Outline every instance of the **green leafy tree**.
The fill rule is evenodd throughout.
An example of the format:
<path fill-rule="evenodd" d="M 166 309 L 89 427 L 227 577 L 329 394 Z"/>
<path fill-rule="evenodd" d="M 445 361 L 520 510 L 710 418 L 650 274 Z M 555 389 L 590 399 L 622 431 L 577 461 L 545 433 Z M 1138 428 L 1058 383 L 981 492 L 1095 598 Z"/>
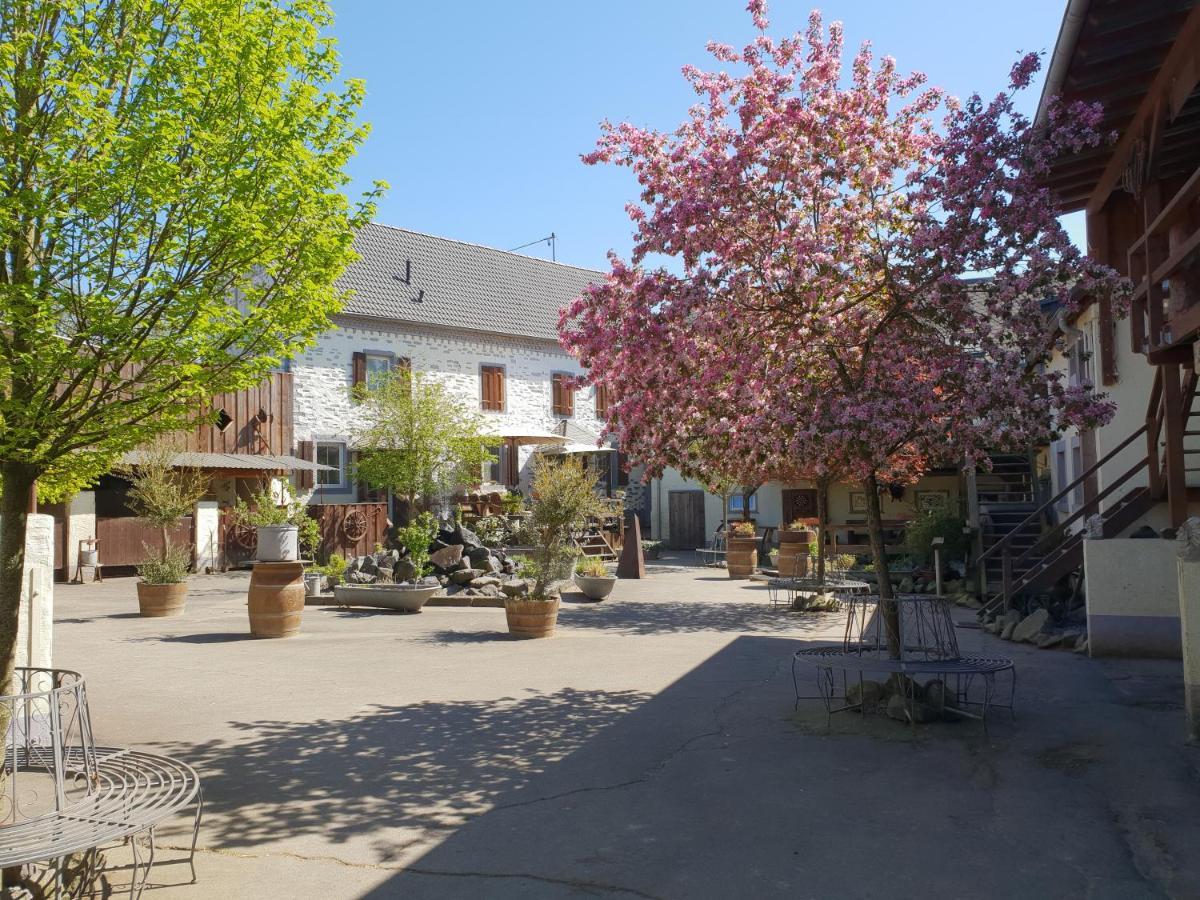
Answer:
<path fill-rule="evenodd" d="M 204 400 L 214 393 L 248 387 L 327 328 L 340 300 L 334 282 L 351 257 L 354 228 L 369 219 L 379 185 L 356 206 L 346 200 L 344 167 L 368 132 L 356 119 L 364 88 L 357 80 L 339 81 L 337 54 L 326 36 L 332 15 L 323 0 L 105 0 L 6 0 L 0 7 L 0 437 L 0 689 L 9 684 L 18 616 L 27 511 L 39 478 L 62 494 L 78 488 L 157 434 L 191 428 Z"/>
<path fill-rule="evenodd" d="M 417 373 L 399 370 L 388 376 L 354 388 L 355 398 L 360 405 L 364 424 L 356 435 L 360 456 L 355 476 L 375 488 L 390 490 L 407 501 L 411 510 L 419 500 L 429 501 L 461 486 L 478 482 L 483 464 L 494 460 L 486 448 L 495 439 L 483 433 L 481 418 L 446 391 L 442 385 Z"/>

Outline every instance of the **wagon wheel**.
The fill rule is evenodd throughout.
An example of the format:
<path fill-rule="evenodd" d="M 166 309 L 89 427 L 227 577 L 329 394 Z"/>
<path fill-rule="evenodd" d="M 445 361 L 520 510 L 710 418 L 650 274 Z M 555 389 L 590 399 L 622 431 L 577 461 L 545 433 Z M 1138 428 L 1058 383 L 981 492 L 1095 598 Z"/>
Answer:
<path fill-rule="evenodd" d="M 231 527 L 230 536 L 234 544 L 244 550 L 249 551 L 256 549 L 257 541 L 257 529 L 244 524 L 236 524 Z"/>
<path fill-rule="evenodd" d="M 368 521 L 366 515 L 360 510 L 350 510 L 345 516 L 342 523 L 342 530 L 347 539 L 353 542 L 357 542 L 367 535 L 368 527 Z"/>

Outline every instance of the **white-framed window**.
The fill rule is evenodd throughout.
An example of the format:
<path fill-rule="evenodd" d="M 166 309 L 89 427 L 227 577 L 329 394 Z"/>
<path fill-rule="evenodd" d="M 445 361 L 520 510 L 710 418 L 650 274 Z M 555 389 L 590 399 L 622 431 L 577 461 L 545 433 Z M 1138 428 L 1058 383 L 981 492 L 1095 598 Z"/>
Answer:
<path fill-rule="evenodd" d="M 331 470 L 317 470 L 315 482 L 318 487 L 331 488 L 344 488 L 346 484 L 346 444 L 339 442 L 317 442 L 315 446 L 315 460 L 318 464 L 331 467 Z"/>
<path fill-rule="evenodd" d="M 1053 468 L 1053 492 L 1056 496 L 1064 489 L 1069 482 L 1067 463 L 1067 449 L 1065 440 L 1060 439 L 1052 444 Z M 1063 497 L 1056 505 L 1060 511 L 1069 511 L 1069 498 Z"/>
<path fill-rule="evenodd" d="M 1072 465 L 1071 480 L 1076 480 L 1083 474 L 1084 470 L 1082 447 L 1078 435 L 1071 438 L 1071 461 Z M 1077 509 L 1084 504 L 1084 485 L 1081 481 L 1072 491 L 1071 502 L 1072 509 Z"/>
<path fill-rule="evenodd" d="M 729 496 L 728 509 L 728 514 L 743 515 L 743 509 L 746 498 L 743 493 L 737 493 Z M 758 513 L 757 504 L 757 493 L 749 495 L 749 506 L 748 513 L 752 515 Z"/>
<path fill-rule="evenodd" d="M 365 351 L 365 377 L 367 386 L 372 387 L 390 375 L 395 365 L 395 356 L 389 352 L 373 351 Z"/>
<path fill-rule="evenodd" d="M 1082 328 L 1080 333 L 1068 350 L 1068 383 L 1073 386 L 1090 385 L 1095 385 L 1094 368 L 1094 354 L 1091 322 Z"/>

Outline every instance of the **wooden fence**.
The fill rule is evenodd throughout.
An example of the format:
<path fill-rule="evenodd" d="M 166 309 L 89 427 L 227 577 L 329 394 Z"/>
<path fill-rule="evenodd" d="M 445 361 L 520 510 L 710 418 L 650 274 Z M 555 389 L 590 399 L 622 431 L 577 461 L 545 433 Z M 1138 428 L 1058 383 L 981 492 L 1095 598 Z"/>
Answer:
<path fill-rule="evenodd" d="M 318 521 L 322 537 L 319 558 L 325 562 L 331 554 L 337 553 L 347 559 L 373 552 L 377 543 L 385 543 L 388 524 L 387 504 L 379 502 L 366 502 L 361 503 L 313 505 L 308 508 L 309 513 Z"/>

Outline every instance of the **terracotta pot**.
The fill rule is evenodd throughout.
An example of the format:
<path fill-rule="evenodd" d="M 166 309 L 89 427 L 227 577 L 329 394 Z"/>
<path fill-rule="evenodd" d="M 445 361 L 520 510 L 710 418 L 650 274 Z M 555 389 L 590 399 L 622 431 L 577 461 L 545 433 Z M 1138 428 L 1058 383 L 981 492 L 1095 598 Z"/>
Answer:
<path fill-rule="evenodd" d="M 145 617 L 168 617 L 182 615 L 184 611 L 188 587 L 186 582 L 167 584 L 149 584 L 139 581 L 137 585 L 137 592 L 140 614 Z"/>
<path fill-rule="evenodd" d="M 552 636 L 555 629 L 560 602 L 557 596 L 548 601 L 510 598 L 505 600 L 505 611 L 510 634 L 518 638 L 539 638 Z"/>
<path fill-rule="evenodd" d="M 727 552 L 726 556 L 728 576 L 732 579 L 747 579 L 753 575 L 757 566 L 757 549 L 759 541 L 758 537 L 744 537 L 730 536 L 727 541 Z"/>
<path fill-rule="evenodd" d="M 298 562 L 257 562 L 254 566 L 248 593 L 248 610 L 251 633 L 256 637 L 273 638 L 282 638 L 294 636 L 299 632 L 306 594 L 303 575 L 303 564 Z"/>
<path fill-rule="evenodd" d="M 777 561 L 777 568 L 780 577 L 802 577 L 808 574 L 811 546 L 816 540 L 816 534 L 808 530 L 792 530 L 787 529 L 778 531 L 780 544 Z"/>

